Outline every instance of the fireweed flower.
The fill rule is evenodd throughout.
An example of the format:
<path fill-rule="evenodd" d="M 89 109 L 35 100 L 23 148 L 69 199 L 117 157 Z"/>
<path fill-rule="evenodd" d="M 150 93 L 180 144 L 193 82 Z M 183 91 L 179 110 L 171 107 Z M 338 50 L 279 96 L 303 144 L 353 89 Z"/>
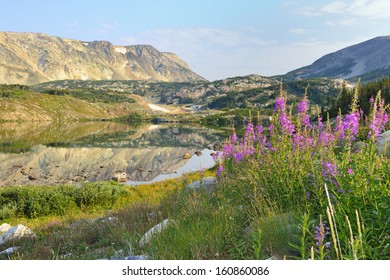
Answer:
<path fill-rule="evenodd" d="M 243 154 L 240 152 L 238 152 L 234 154 L 234 159 L 235 157 L 236 162 L 241 163 L 243 158 Z"/>
<path fill-rule="evenodd" d="M 332 145 L 334 142 L 335 138 L 333 134 L 331 133 L 326 131 L 322 131 L 319 136 L 318 142 L 324 146 L 328 147 Z"/>
<path fill-rule="evenodd" d="M 254 129 L 254 127 L 252 123 L 248 123 L 246 127 L 245 133 L 244 136 L 244 143 L 248 143 L 248 140 L 253 141 L 256 139 Z"/>
<path fill-rule="evenodd" d="M 259 125 L 255 127 L 256 138 L 259 143 L 261 146 L 265 146 L 266 141 L 266 137 L 267 136 L 263 135 L 263 130 L 264 130 L 262 125 Z"/>
<path fill-rule="evenodd" d="M 279 116 L 278 122 L 281 127 L 283 132 L 288 135 L 292 135 L 294 133 L 295 129 L 294 125 L 292 124 L 287 115 L 285 112 L 281 112 Z"/>
<path fill-rule="evenodd" d="M 330 235 L 330 232 L 328 227 L 326 227 L 326 222 L 324 222 L 320 221 L 319 225 L 315 227 L 315 231 L 314 234 L 317 248 L 320 246 L 325 245 L 325 241 L 326 237 Z"/>
<path fill-rule="evenodd" d="M 344 132 L 347 136 L 348 140 L 354 140 L 355 138 L 355 136 L 358 132 L 359 125 L 359 121 L 360 117 L 358 112 L 355 111 L 350 114 L 347 114 L 344 119 L 343 124 L 342 124 Z"/>
<path fill-rule="evenodd" d="M 348 168 L 347 171 L 348 174 L 352 175 L 354 173 L 352 169 L 350 168 Z"/>
<path fill-rule="evenodd" d="M 234 131 L 231 137 L 231 142 L 235 144 L 236 142 L 237 144 L 237 136 L 235 131 Z"/>
<path fill-rule="evenodd" d="M 329 253 L 330 242 L 326 242 L 327 237 L 330 236 L 330 232 L 328 227 L 326 226 L 326 222 L 322 222 L 321 217 L 319 225 L 315 227 L 314 236 L 316 244 L 315 249 L 315 250 L 317 253 L 321 252 L 321 254 L 325 254 Z"/>
<path fill-rule="evenodd" d="M 359 123 L 360 115 L 359 117 L 359 112 L 356 111 L 346 115 L 343 121 L 339 115 L 336 119 L 336 124 L 335 131 L 338 137 L 338 139 L 342 140 L 345 139 L 350 141 L 355 139 L 355 135 L 358 133 Z"/>
<path fill-rule="evenodd" d="M 301 123 L 303 127 L 311 128 L 309 127 L 311 127 L 310 120 L 309 116 L 306 114 L 302 114 L 301 117 Z"/>
<path fill-rule="evenodd" d="M 308 101 L 305 100 L 301 101 L 298 105 L 298 113 L 306 113 L 307 111 L 307 102 Z"/>
<path fill-rule="evenodd" d="M 309 137 L 304 137 L 303 135 L 295 134 L 293 136 L 293 148 L 298 148 L 303 149 L 307 147 L 309 147 L 313 145 L 313 138 Z"/>
<path fill-rule="evenodd" d="M 307 127 L 307 128 L 311 127 L 309 115 L 307 114 L 307 110 L 308 104 L 305 97 L 305 99 L 301 101 L 298 105 L 298 115 L 300 116 L 302 127 Z"/>
<path fill-rule="evenodd" d="M 273 135 L 274 131 L 274 125 L 272 122 L 269 127 L 270 135 Z"/>
<path fill-rule="evenodd" d="M 385 105 L 383 100 L 382 99 L 379 103 L 379 109 L 378 107 L 376 111 L 374 108 L 374 112 L 372 120 L 369 126 L 370 130 L 368 134 L 368 138 L 376 138 L 376 139 L 380 136 L 381 132 L 385 130 L 385 127 L 388 121 L 388 116 L 385 110 Z"/>
<path fill-rule="evenodd" d="M 229 143 L 230 144 L 225 144 L 223 148 L 223 156 L 232 156 L 234 152 L 234 150 L 235 150 L 233 145 Z"/>
<path fill-rule="evenodd" d="M 275 100 L 274 112 L 275 111 L 279 111 L 281 112 L 285 110 L 285 105 L 286 107 L 285 100 L 283 97 L 280 97 Z"/>
<path fill-rule="evenodd" d="M 339 175 L 339 173 L 336 165 L 329 162 L 322 162 L 322 177 L 326 178 L 333 177 L 337 175 Z"/>

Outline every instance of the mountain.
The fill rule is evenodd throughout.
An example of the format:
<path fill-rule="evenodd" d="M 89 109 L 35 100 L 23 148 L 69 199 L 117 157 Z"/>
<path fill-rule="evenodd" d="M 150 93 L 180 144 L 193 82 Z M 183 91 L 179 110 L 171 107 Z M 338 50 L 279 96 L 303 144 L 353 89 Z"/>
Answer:
<path fill-rule="evenodd" d="M 390 75 L 390 36 L 382 36 L 354 45 L 326 55 L 317 60 L 312 64 L 287 73 L 284 77 L 286 79 L 309 78 L 326 77 L 347 79 L 356 78 L 361 78 L 365 81 L 373 80 Z"/>
<path fill-rule="evenodd" d="M 142 80 L 182 82 L 195 81 L 205 81 L 205 79 L 190 70 L 189 66 L 175 54 L 161 52 L 149 45 L 116 46 L 106 41 L 85 42 L 71 39 L 65 39 L 40 33 L 0 32 L 0 83 L 13 84 L 34 84 L 49 81 L 70 79 L 81 80 Z"/>

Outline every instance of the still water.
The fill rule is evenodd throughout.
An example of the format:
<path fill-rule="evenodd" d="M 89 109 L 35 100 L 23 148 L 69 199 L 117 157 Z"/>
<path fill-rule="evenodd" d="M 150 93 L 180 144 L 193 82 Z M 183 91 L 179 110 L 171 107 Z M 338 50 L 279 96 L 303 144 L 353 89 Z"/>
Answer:
<path fill-rule="evenodd" d="M 210 154 L 214 151 L 207 149 L 211 144 L 224 141 L 226 137 L 226 132 L 198 126 L 141 124 L 137 126 L 107 122 L 59 123 L 32 123 L 0 123 L 0 186 L 25 185 L 50 185 L 88 181 L 92 182 L 109 180 L 117 173 L 125 173 L 128 180 L 126 184 L 135 185 L 147 182 L 153 182 L 179 176 L 184 173 L 211 167 L 215 164 Z M 182 159 L 185 153 L 193 155 L 190 159 Z M 202 155 L 195 155 L 195 151 L 201 151 Z"/>

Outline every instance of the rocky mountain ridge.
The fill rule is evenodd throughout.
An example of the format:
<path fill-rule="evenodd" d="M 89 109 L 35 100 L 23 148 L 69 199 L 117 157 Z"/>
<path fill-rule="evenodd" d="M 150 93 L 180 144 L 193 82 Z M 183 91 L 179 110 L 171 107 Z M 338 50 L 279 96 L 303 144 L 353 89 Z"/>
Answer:
<path fill-rule="evenodd" d="M 320 58 L 310 65 L 292 71 L 283 76 L 286 79 L 313 78 L 324 77 L 350 79 L 362 78 L 363 81 L 368 81 L 373 80 L 390 75 L 390 36 L 381 36 L 369 40 L 340 50 L 326 55 Z"/>
<path fill-rule="evenodd" d="M 199 109 L 242 108 L 254 107 L 267 108 L 271 108 L 275 99 L 279 94 L 281 78 L 266 77 L 258 75 L 249 75 L 208 82 L 170 83 L 147 81 L 86 81 L 76 80 L 56 81 L 39 84 L 32 86 L 33 90 L 40 92 L 52 89 L 69 90 L 82 88 L 86 90 L 91 89 L 106 91 L 113 91 L 118 94 L 130 93 L 160 104 L 192 106 L 195 110 Z M 322 79 L 307 79 L 295 80 L 283 82 L 283 88 L 287 95 L 290 101 L 297 101 L 303 96 L 306 87 L 309 85 L 308 95 L 310 100 L 315 104 L 322 105 L 328 103 L 328 99 L 331 99 L 338 95 L 342 87 L 343 80 L 339 79 Z"/>
<path fill-rule="evenodd" d="M 42 33 L 14 32 L 0 32 L 0 83 L 13 84 L 24 84 L 29 85 L 48 81 L 69 79 L 92 80 L 143 80 L 183 82 L 192 81 L 205 81 L 205 79 L 190 70 L 189 66 L 175 54 L 161 52 L 149 45 L 116 46 L 106 41 L 100 41 L 86 42 L 46 35 Z"/>

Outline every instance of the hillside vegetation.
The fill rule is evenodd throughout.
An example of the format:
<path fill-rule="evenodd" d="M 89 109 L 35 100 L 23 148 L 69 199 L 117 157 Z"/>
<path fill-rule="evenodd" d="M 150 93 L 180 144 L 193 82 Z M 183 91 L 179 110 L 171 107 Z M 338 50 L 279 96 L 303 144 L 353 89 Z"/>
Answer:
<path fill-rule="evenodd" d="M 330 104 L 329 109 L 324 111 L 324 118 L 328 113 L 331 118 L 336 116 L 340 112 L 345 115 L 350 109 L 350 105 L 353 99 L 354 94 L 356 91 L 358 95 L 359 105 L 360 109 L 364 112 L 369 112 L 373 105 L 375 99 L 379 92 L 382 99 L 386 104 L 390 104 L 390 78 L 384 78 L 382 79 L 364 84 L 359 84 L 353 88 L 347 88 L 345 84 L 344 84 L 340 93 L 337 98 L 333 100 Z"/>
<path fill-rule="evenodd" d="M 141 104 L 134 99 L 131 95 L 115 95 L 109 92 L 105 92 L 93 90 L 83 90 L 75 89 L 71 91 L 52 90 L 48 90 L 42 93 L 35 92 L 26 86 L 16 85 L 0 85 L 0 121 L 35 121 L 90 120 L 121 117 L 138 112 L 142 112 L 146 114 L 152 112 L 138 96 L 135 96 Z"/>
<path fill-rule="evenodd" d="M 59 90 L 92 89 L 96 91 L 110 91 L 116 94 L 127 93 L 138 95 L 147 100 L 163 104 L 172 105 L 187 106 L 196 110 L 203 109 L 228 109 L 249 108 L 270 109 L 279 93 L 281 81 L 284 77 L 265 77 L 257 75 L 251 75 L 247 76 L 237 77 L 211 82 L 182 82 L 184 83 L 170 82 L 132 81 L 87 81 L 75 80 L 55 81 L 34 85 L 33 89 L 37 91 L 42 92 L 55 89 Z M 336 97 L 340 94 L 343 80 L 320 78 L 322 79 L 307 79 L 283 82 L 283 88 L 285 92 L 288 104 L 294 103 L 298 102 L 308 86 L 308 96 L 313 105 L 325 106 Z"/>

